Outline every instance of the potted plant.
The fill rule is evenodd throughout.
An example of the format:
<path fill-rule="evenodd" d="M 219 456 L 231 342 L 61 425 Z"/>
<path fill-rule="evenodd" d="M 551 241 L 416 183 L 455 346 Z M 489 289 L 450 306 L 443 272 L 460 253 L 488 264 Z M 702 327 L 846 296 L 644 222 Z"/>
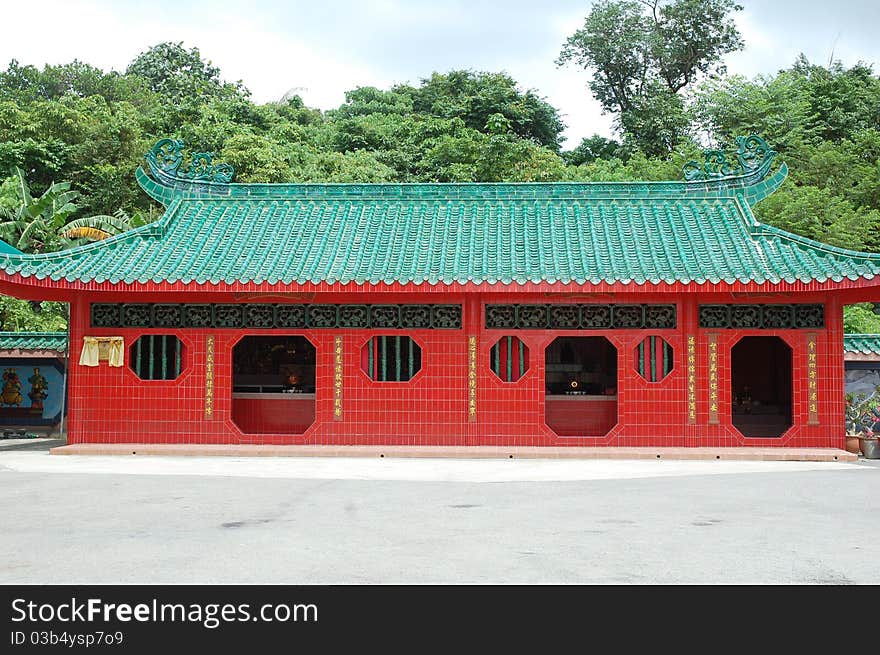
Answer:
<path fill-rule="evenodd" d="M 880 459 L 880 442 L 876 433 L 867 433 L 860 437 L 860 447 L 862 453 L 866 459 Z"/>
<path fill-rule="evenodd" d="M 880 434 L 880 396 L 880 386 L 878 386 L 869 396 L 863 393 L 855 395 L 851 393 L 846 395 L 846 425 L 847 449 L 852 451 L 851 439 L 857 439 L 859 448 L 866 459 L 880 459 L 880 444 L 877 439 Z"/>

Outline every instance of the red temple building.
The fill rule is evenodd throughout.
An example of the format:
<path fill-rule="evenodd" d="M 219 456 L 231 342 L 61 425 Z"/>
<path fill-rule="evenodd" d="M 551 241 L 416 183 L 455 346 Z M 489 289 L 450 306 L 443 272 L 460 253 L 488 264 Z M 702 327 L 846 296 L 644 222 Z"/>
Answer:
<path fill-rule="evenodd" d="M 0 292 L 22 298 L 70 302 L 69 443 L 497 445 L 518 446 L 844 446 L 843 304 L 878 299 L 880 256 L 835 248 L 761 224 L 751 208 L 782 185 L 788 171 L 759 137 L 740 138 L 734 158 L 717 151 L 685 167 L 684 182 L 475 184 L 234 184 L 230 168 L 199 152 L 184 165 L 183 144 L 166 138 L 155 145 L 135 174 L 144 191 L 167 208 L 161 220 L 111 238 L 65 251 L 30 255 L 0 243 Z"/>

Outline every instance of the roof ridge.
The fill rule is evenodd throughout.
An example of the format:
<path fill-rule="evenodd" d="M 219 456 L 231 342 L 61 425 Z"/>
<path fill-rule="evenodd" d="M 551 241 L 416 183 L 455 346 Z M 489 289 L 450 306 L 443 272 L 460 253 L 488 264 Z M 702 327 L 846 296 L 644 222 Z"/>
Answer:
<path fill-rule="evenodd" d="M 876 355 L 880 354 L 880 334 L 868 334 L 846 333 L 843 339 L 843 347 L 844 353 L 857 353 L 865 355 Z"/>
<path fill-rule="evenodd" d="M 25 253 L 21 252 L 11 253 L 0 252 L 0 261 L 11 260 L 48 261 L 67 258 L 71 255 L 76 255 L 98 249 L 103 249 L 121 242 L 130 242 L 134 237 L 143 236 L 162 236 L 168 223 L 176 213 L 181 205 L 181 199 L 177 199 L 167 207 L 165 213 L 157 220 L 103 239 L 65 249 L 39 253 Z"/>
<path fill-rule="evenodd" d="M 25 352 L 30 351 L 67 351 L 68 345 L 67 332 L 5 332 L 0 332 L 0 350 Z"/>
<path fill-rule="evenodd" d="M 842 248 L 821 242 L 759 221 L 752 211 L 749 203 L 744 201 L 740 196 L 735 197 L 735 203 L 740 211 L 741 216 L 745 219 L 750 236 L 756 238 L 769 236 L 782 239 L 836 256 L 864 259 L 870 261 L 880 262 L 880 253 L 872 253 Z"/>
<path fill-rule="evenodd" d="M 372 183 L 232 183 L 234 171 L 230 165 L 213 163 L 213 153 L 193 152 L 191 165 L 183 165 L 184 141 L 166 138 L 158 141 L 145 156 L 149 176 L 142 166 L 136 170 L 137 181 L 147 194 L 165 205 L 177 196 L 190 199 L 232 197 L 249 199 L 299 196 L 324 198 L 374 195 L 405 198 L 430 196 L 431 190 L 445 198 L 461 200 L 467 194 L 483 200 L 483 193 L 499 198 L 510 192 L 514 198 L 531 194 L 542 197 L 559 198 L 566 192 L 589 197 L 619 193 L 629 196 L 631 191 L 647 196 L 664 195 L 702 195 L 717 196 L 727 191 L 757 187 L 768 174 L 776 153 L 759 136 L 736 137 L 738 148 L 735 163 L 729 162 L 721 150 L 705 150 L 705 164 L 690 160 L 684 167 L 684 181 L 672 180 L 517 182 L 394 182 Z M 752 193 L 755 202 L 775 190 L 777 184 Z"/>
<path fill-rule="evenodd" d="M 880 263 L 880 253 L 872 253 L 842 248 L 821 242 L 810 238 L 795 234 L 779 228 L 759 222 L 752 230 L 754 236 L 771 236 L 793 242 L 837 257 L 856 258 Z"/>
<path fill-rule="evenodd" d="M 0 331 L 0 337 L 9 336 L 49 336 L 58 337 L 67 335 L 67 331 Z"/>

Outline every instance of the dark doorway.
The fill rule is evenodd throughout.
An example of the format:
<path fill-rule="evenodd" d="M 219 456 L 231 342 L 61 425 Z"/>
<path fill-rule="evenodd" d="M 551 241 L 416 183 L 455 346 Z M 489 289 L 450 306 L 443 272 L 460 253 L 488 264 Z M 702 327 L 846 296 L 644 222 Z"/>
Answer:
<path fill-rule="evenodd" d="M 780 337 L 755 337 L 743 337 L 731 350 L 732 409 L 732 423 L 745 437 L 780 437 L 792 424 L 792 350 Z"/>
<path fill-rule="evenodd" d="M 560 337 L 553 341 L 545 350 L 545 422 L 559 436 L 603 436 L 612 429 L 617 422 L 617 399 L 618 361 L 616 348 L 604 337 Z"/>

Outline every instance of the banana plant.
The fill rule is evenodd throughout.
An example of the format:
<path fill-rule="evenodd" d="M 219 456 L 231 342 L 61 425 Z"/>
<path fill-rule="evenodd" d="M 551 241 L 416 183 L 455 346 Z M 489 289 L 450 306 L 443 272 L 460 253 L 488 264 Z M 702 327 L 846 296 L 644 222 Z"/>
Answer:
<path fill-rule="evenodd" d="M 70 220 L 78 210 L 75 200 L 80 196 L 79 192 L 72 190 L 70 182 L 53 183 L 38 199 L 33 197 L 23 171 L 16 167 L 13 174 L 18 204 L 15 210 L 0 210 L 0 238 L 21 252 L 48 252 L 68 248 L 85 242 L 101 240 L 148 222 L 142 215 L 129 216 L 122 210 L 117 211 L 116 216 L 99 215 Z"/>
<path fill-rule="evenodd" d="M 70 240 L 99 241 L 121 233 L 149 222 L 139 212 L 130 217 L 123 209 L 118 209 L 113 216 L 105 215 L 98 215 L 76 219 L 65 224 L 61 233 L 62 237 Z"/>

